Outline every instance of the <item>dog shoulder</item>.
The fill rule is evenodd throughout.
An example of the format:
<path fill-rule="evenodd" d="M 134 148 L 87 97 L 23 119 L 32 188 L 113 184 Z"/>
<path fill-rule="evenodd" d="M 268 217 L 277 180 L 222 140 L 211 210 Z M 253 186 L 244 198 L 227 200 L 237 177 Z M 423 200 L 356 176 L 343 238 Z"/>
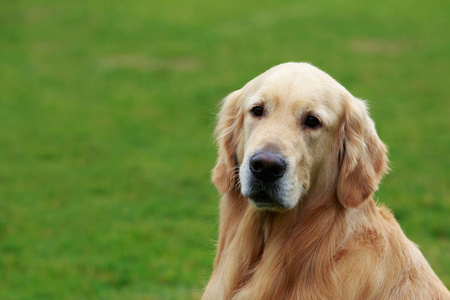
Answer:
<path fill-rule="evenodd" d="M 450 294 L 431 268 L 417 246 L 406 237 L 394 216 L 385 206 L 376 206 L 366 221 L 361 223 L 352 230 L 346 240 L 333 257 L 339 278 L 339 285 L 346 287 L 342 292 L 344 298 L 365 299 L 373 298 L 394 299 L 450 299 Z"/>

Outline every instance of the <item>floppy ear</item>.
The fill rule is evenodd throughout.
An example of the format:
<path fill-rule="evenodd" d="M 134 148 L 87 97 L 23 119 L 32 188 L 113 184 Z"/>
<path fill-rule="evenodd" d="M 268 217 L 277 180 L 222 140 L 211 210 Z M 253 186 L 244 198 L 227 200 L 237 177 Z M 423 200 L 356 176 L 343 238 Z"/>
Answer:
<path fill-rule="evenodd" d="M 217 162 L 212 172 L 212 180 L 216 187 L 220 193 L 226 193 L 236 186 L 236 175 L 235 173 L 237 165 L 236 151 L 240 138 L 243 121 L 240 104 L 241 89 L 230 94 L 224 99 L 215 131 L 216 138 L 218 145 L 218 157 Z"/>
<path fill-rule="evenodd" d="M 343 139 L 340 157 L 340 170 L 337 187 L 337 196 L 342 205 L 347 208 L 356 207 L 367 199 L 378 189 L 378 185 L 381 179 L 388 171 L 387 161 L 387 149 L 378 136 L 375 129 L 374 123 L 369 116 L 364 102 L 358 99 L 351 97 L 354 99 L 349 99 L 345 114 L 343 130 Z"/>

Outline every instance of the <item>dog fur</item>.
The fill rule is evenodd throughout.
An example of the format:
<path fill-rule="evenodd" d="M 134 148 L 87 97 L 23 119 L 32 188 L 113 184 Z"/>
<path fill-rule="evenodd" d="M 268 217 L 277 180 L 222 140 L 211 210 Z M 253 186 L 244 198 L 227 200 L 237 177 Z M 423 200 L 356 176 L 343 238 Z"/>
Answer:
<path fill-rule="evenodd" d="M 212 180 L 221 194 L 219 234 L 213 272 L 202 299 L 218 300 L 223 299 L 450 299 L 450 293 L 433 271 L 415 244 L 407 239 L 391 212 L 384 206 L 376 204 L 372 197 L 381 179 L 388 172 L 386 148 L 377 135 L 373 121 L 369 117 L 365 103 L 351 95 L 347 90 L 324 72 L 306 63 L 285 63 L 268 70 L 225 98 L 220 112 L 216 131 L 219 149 L 217 162 L 212 174 Z M 250 157 L 259 151 L 270 149 L 286 159 L 287 169 L 272 193 L 276 207 L 258 208 L 251 194 L 253 178 L 248 166 Z M 318 128 L 305 127 L 305 117 L 315 115 L 321 122 Z M 254 105 L 264 107 L 264 115 L 256 117 L 250 113 Z"/>

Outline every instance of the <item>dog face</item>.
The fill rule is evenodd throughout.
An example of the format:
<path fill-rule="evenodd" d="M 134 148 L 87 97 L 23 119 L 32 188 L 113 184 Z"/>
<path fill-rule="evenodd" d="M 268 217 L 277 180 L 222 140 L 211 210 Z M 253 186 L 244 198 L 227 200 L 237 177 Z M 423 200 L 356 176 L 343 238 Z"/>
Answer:
<path fill-rule="evenodd" d="M 240 188 L 240 192 L 258 208 L 282 211 L 293 208 L 308 195 L 321 191 L 334 190 L 342 205 L 353 207 L 368 198 L 376 189 L 383 173 L 386 171 L 386 150 L 376 134 L 373 123 L 368 116 L 363 102 L 355 98 L 327 74 L 308 64 L 287 63 L 277 66 L 262 74 L 226 98 L 219 116 L 217 131 L 219 142 L 219 160 L 213 172 L 213 180 L 221 192 L 226 192 L 233 188 Z"/>

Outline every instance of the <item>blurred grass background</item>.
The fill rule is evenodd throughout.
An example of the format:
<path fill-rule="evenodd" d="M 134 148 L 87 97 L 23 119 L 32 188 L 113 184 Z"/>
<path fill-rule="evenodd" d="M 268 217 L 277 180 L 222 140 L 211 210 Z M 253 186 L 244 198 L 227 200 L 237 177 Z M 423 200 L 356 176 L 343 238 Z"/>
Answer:
<path fill-rule="evenodd" d="M 211 271 L 217 227 L 218 195 L 208 178 L 215 161 L 212 133 L 219 100 L 271 66 L 285 61 L 308 61 L 325 70 L 357 96 L 368 100 L 380 137 L 390 147 L 391 172 L 384 180 L 376 197 L 392 209 L 410 239 L 419 244 L 425 256 L 446 285 L 450 286 L 450 205 L 449 201 L 450 97 L 450 0 L 434 0 L 422 2 L 404 0 L 367 2 L 353 0 L 335 1 L 168 1 L 103 1 L 4 0 L 0 2 L 0 299 L 198 299 Z"/>

